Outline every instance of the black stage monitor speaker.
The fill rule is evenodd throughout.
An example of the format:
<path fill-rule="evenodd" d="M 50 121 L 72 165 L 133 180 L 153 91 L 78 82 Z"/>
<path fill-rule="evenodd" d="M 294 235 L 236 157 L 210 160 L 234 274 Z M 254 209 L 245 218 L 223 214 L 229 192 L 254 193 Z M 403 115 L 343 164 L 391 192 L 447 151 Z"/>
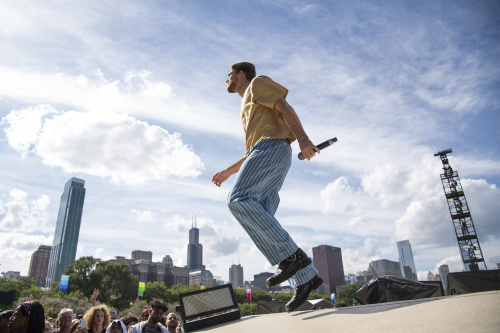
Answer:
<path fill-rule="evenodd" d="M 231 283 L 223 285 L 182 294 L 179 294 L 179 300 L 181 316 L 184 323 L 183 327 L 185 332 L 192 332 L 196 330 L 235 320 L 240 319 L 241 315 Z"/>

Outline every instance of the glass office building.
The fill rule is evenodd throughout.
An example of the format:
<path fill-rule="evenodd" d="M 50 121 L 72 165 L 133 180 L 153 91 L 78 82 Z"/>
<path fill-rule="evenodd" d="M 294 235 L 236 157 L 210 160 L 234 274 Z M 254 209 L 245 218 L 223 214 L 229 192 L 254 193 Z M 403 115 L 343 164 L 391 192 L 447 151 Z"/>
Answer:
<path fill-rule="evenodd" d="M 412 280 L 417 280 L 417 273 L 415 265 L 412 251 L 411 246 L 409 240 L 405 240 L 397 242 L 397 246 L 399 255 L 399 259 L 401 274 L 402 276 Z M 411 273 L 410 271 L 411 268 Z"/>
<path fill-rule="evenodd" d="M 86 189 L 84 187 L 85 181 L 74 177 L 65 184 L 64 191 L 61 197 L 53 244 L 50 256 L 46 282 L 46 287 L 50 287 L 51 282 L 60 282 L 61 276 L 68 265 L 72 264 L 75 260 L 80 228 Z"/>

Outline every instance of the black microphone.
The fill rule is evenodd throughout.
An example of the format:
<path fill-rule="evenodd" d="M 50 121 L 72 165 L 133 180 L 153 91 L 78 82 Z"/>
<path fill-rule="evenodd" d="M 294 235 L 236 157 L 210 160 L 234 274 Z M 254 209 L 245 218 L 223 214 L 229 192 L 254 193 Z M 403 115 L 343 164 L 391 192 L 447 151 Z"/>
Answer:
<path fill-rule="evenodd" d="M 321 150 L 332 145 L 334 143 L 338 141 L 336 137 L 333 138 L 328 140 L 324 142 L 317 145 L 316 147 L 320 150 Z M 304 156 L 303 158 L 301 151 L 298 155 L 299 160 L 304 160 Z"/>

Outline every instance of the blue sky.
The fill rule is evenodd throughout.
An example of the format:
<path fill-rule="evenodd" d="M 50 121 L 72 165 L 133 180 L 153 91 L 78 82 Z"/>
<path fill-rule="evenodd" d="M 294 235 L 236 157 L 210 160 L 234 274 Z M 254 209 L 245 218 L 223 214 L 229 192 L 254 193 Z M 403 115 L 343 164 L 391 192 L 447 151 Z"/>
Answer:
<path fill-rule="evenodd" d="M 227 281 L 230 264 L 240 262 L 247 281 L 260 272 L 273 270 L 227 210 L 226 199 L 233 177 L 219 189 L 210 182 L 212 175 L 238 160 L 244 152 L 244 134 L 239 118 L 239 95 L 226 93 L 225 86 L 229 65 L 241 61 L 254 62 L 258 74 L 267 75 L 289 89 L 288 102 L 296 109 L 309 136 L 318 143 L 334 136 L 340 141 L 309 162 L 295 159 L 283 188 L 277 217 L 300 246 L 311 255 L 313 246 L 324 244 L 342 247 L 345 274 L 366 270 L 370 261 L 383 258 L 398 260 L 396 241 L 408 239 L 413 247 L 416 266 L 422 278 L 445 262 L 453 272 L 461 269 L 458 247 L 440 180 L 441 161 L 432 154 L 451 147 L 450 163 L 460 176 L 489 268 L 500 262 L 499 181 L 500 4 L 494 1 L 383 1 L 119 1 L 16 1 L 0 2 L 0 270 L 27 273 L 31 254 L 40 244 L 51 245 L 59 203 L 65 182 L 74 176 L 85 179 L 87 191 L 77 256 L 93 255 L 107 260 L 119 255 L 129 257 L 132 250 L 151 250 L 156 261 L 168 253 L 177 265 L 186 265 L 188 231 L 195 216 L 204 248 L 204 264 L 216 275 Z"/>

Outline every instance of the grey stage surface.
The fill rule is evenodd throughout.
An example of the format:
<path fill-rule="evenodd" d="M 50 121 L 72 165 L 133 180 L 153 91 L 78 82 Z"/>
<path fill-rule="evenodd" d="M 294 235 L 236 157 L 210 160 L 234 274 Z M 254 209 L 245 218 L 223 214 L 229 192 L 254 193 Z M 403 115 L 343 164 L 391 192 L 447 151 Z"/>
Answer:
<path fill-rule="evenodd" d="M 197 332 L 237 333 L 276 332 L 312 332 L 316 333 L 327 332 L 438 332 L 500 332 L 500 291 L 486 292 L 395 302 L 335 309 L 327 309 L 287 313 L 268 314 L 255 316 L 248 316 L 236 321 L 196 331 Z"/>

